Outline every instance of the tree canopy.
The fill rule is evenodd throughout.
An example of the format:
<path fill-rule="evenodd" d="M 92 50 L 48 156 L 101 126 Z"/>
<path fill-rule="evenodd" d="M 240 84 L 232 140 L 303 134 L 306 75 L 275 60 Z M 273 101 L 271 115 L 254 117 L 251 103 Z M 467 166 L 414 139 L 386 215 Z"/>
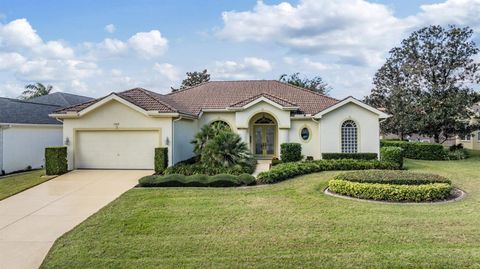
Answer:
<path fill-rule="evenodd" d="M 209 75 L 207 69 L 205 69 L 202 71 L 187 72 L 186 75 L 187 76 L 182 82 L 179 88 L 175 88 L 171 87 L 172 91 L 173 92 L 191 87 L 198 85 L 198 84 L 210 81 L 210 73 Z"/>
<path fill-rule="evenodd" d="M 478 69 L 480 64 L 474 60 L 474 56 L 478 54 L 479 49 L 471 39 L 473 32 L 469 27 L 462 28 L 454 26 L 445 27 L 439 26 L 429 26 L 413 32 L 409 37 L 403 40 L 400 47 L 393 48 L 387 61 L 375 74 L 374 83 L 370 96 L 366 97 L 366 102 L 377 107 L 383 108 L 393 116 L 382 124 L 383 131 L 397 134 L 401 136 L 413 133 L 417 133 L 434 138 L 436 142 L 442 142 L 456 135 L 464 135 L 480 127 L 470 120 L 475 116 L 471 109 L 474 104 L 479 101 L 479 96 L 472 87 L 480 82 Z"/>
<path fill-rule="evenodd" d="M 279 81 L 300 87 L 304 88 L 323 94 L 327 94 L 330 92 L 331 88 L 320 76 L 316 76 L 312 78 L 302 77 L 301 77 L 299 72 L 288 75 L 286 74 L 282 74 L 279 79 Z"/>
<path fill-rule="evenodd" d="M 50 94 L 53 89 L 53 85 L 48 85 L 46 86 L 41 83 L 38 82 L 34 84 L 29 84 L 24 87 L 25 89 L 22 93 L 21 97 L 19 98 L 26 100 Z"/>

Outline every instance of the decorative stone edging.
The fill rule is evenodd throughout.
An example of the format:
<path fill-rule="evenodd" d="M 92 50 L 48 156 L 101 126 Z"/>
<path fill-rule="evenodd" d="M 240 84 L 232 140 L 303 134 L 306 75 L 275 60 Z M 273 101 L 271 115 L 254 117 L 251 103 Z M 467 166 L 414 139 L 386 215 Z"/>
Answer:
<path fill-rule="evenodd" d="M 344 199 L 350 200 L 354 200 L 364 202 L 376 203 L 387 204 L 392 204 L 413 205 L 438 204 L 441 204 L 453 202 L 463 199 L 466 195 L 466 193 L 462 190 L 457 188 L 453 188 L 454 196 L 448 200 L 444 200 L 432 202 L 427 201 L 425 202 L 401 202 L 383 201 L 367 199 L 364 199 L 352 197 L 331 192 L 327 186 L 324 190 L 324 193 L 327 195 Z"/>

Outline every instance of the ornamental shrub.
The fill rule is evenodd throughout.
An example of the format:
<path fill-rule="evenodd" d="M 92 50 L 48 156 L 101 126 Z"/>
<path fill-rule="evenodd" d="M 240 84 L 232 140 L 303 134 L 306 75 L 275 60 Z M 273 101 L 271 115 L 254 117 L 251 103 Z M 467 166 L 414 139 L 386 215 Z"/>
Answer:
<path fill-rule="evenodd" d="M 238 176 L 227 174 L 219 174 L 214 176 L 210 176 L 198 174 L 194 175 L 188 176 L 177 174 L 164 175 L 166 176 L 156 175 L 148 176 L 144 177 L 139 180 L 139 186 L 144 187 L 231 187 L 252 185 L 255 184 L 255 179 L 252 175 L 244 174 Z"/>
<path fill-rule="evenodd" d="M 356 170 L 379 169 L 398 169 L 398 164 L 387 162 L 383 162 L 376 160 L 362 160 L 340 159 L 338 160 L 320 160 L 304 162 L 295 162 L 279 164 L 271 168 L 271 170 L 265 172 L 261 172 L 257 177 L 257 184 L 272 184 L 278 182 L 301 175 L 325 171 L 342 170 Z"/>
<path fill-rule="evenodd" d="M 450 184 L 444 183 L 437 183 L 418 185 L 402 185 L 388 184 L 368 183 L 352 182 L 344 180 L 334 179 L 329 181 L 329 190 L 335 193 L 362 199 L 367 199 L 400 202 L 418 202 L 444 200 L 451 196 L 452 188 Z"/>
<path fill-rule="evenodd" d="M 155 148 L 155 150 L 154 165 L 155 173 L 160 174 L 162 174 L 164 171 L 168 166 L 168 148 L 164 147 Z"/>
<path fill-rule="evenodd" d="M 383 184 L 406 185 L 417 185 L 437 183 L 442 183 L 451 184 L 451 181 L 448 179 L 439 175 L 434 174 L 420 173 L 416 173 L 408 171 L 400 170 L 395 171 L 373 170 L 367 170 L 363 171 L 356 171 L 341 173 L 335 176 L 335 179 L 341 180 L 345 180 L 353 182 L 368 183 L 379 183 Z"/>
<path fill-rule="evenodd" d="M 302 151 L 301 144 L 299 143 L 282 143 L 281 146 L 280 158 L 282 162 L 286 163 L 289 162 L 294 162 L 299 161 L 303 158 L 301 153 Z"/>
<path fill-rule="evenodd" d="M 417 142 L 397 141 L 381 140 L 380 143 L 381 147 L 391 146 L 400 147 L 404 150 L 404 157 L 413 159 L 428 160 L 446 160 L 447 156 L 446 152 L 442 145 L 429 143 Z"/>
<path fill-rule="evenodd" d="M 67 154 L 67 147 L 61 146 L 57 147 L 49 147 L 45 148 L 45 163 L 46 175 L 60 175 L 65 173 L 68 171 Z"/>
<path fill-rule="evenodd" d="M 370 160 L 374 160 L 378 158 L 378 157 L 377 153 L 322 153 L 322 159 L 328 160 L 331 159 L 353 159 Z"/>
<path fill-rule="evenodd" d="M 381 161 L 396 163 L 397 164 L 400 169 L 401 167 L 402 169 L 404 160 L 403 159 L 403 154 L 404 150 L 400 147 L 386 146 L 387 147 L 382 147 L 380 150 L 380 157 Z"/>

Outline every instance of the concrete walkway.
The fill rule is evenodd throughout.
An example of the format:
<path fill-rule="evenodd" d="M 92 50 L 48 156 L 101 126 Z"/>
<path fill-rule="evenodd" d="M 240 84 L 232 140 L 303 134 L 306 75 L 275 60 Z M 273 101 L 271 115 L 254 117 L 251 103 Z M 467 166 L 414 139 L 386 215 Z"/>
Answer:
<path fill-rule="evenodd" d="M 254 173 L 252 175 L 255 177 L 257 177 L 258 174 L 265 171 L 269 171 L 272 161 L 270 160 L 257 160 L 257 164 Z"/>
<path fill-rule="evenodd" d="M 0 268 L 14 269 L 19 268 L 38 268 L 56 239 L 66 232 L 70 230 L 123 193 L 136 185 L 140 177 L 154 173 L 153 171 L 141 170 L 114 170 L 77 170 L 58 177 L 25 191 L 4 200 L 0 201 Z"/>

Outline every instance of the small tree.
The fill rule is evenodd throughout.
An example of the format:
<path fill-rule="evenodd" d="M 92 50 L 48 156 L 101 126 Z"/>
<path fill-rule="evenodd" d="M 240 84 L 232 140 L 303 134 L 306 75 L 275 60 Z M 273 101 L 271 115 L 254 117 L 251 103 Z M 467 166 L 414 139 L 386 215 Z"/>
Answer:
<path fill-rule="evenodd" d="M 46 86 L 41 83 L 38 82 L 34 84 L 29 84 L 25 86 L 25 91 L 22 92 L 21 100 L 22 99 L 26 100 L 50 94 L 53 89 L 53 85 L 48 85 Z"/>
<path fill-rule="evenodd" d="M 307 77 L 302 78 L 300 77 L 300 73 L 297 72 L 290 75 L 284 74 L 280 75 L 279 81 L 290 84 L 296 86 L 304 88 L 323 94 L 327 94 L 330 92 L 331 88 L 320 76 L 318 76 L 311 78 L 305 78 Z"/>
<path fill-rule="evenodd" d="M 183 80 L 180 86 L 180 88 L 175 88 L 171 87 L 172 91 L 173 92 L 191 87 L 195 86 L 202 83 L 210 81 L 210 73 L 209 75 L 207 69 L 202 70 L 204 71 L 198 71 L 190 72 L 186 72 L 187 78 Z"/>
<path fill-rule="evenodd" d="M 242 166 L 247 165 L 251 162 L 252 156 L 246 144 L 241 139 L 239 135 L 230 131 L 222 131 L 207 143 L 205 147 L 204 151 L 201 156 L 201 162 L 208 165 L 220 166 L 227 167 L 231 167 L 236 165 L 240 165 Z"/>

